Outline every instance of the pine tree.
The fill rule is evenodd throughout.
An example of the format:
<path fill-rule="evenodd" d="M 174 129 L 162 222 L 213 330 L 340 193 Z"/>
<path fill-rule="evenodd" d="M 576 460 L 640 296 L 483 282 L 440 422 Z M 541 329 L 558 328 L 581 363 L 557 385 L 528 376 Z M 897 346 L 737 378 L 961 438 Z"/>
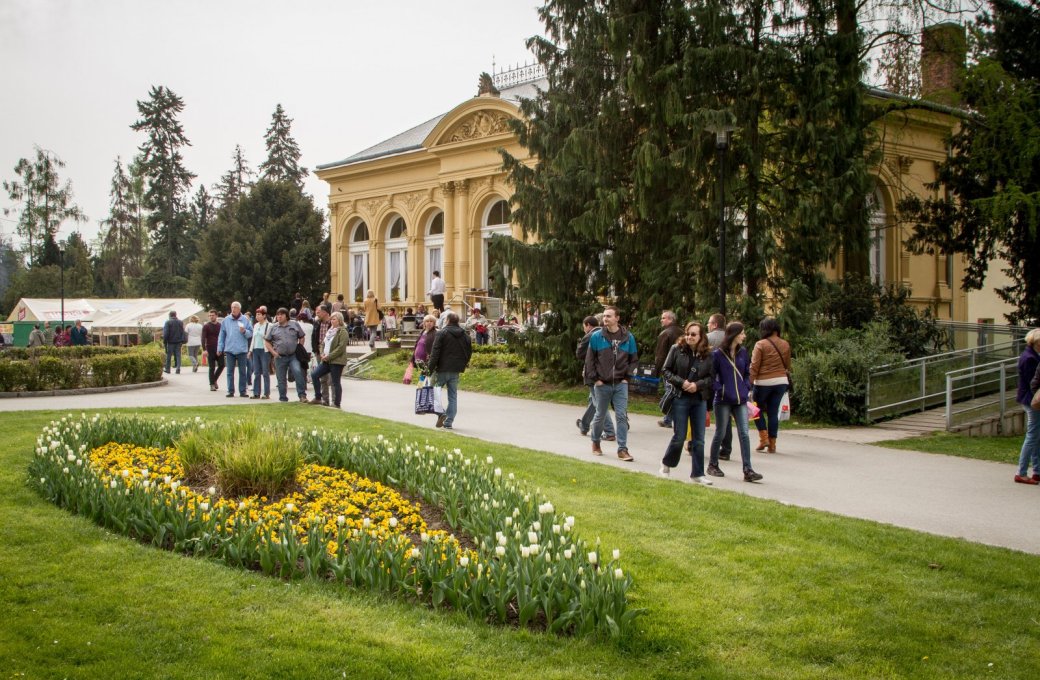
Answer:
<path fill-rule="evenodd" d="M 274 308 L 287 304 L 296 290 L 303 291 L 313 299 L 329 288 L 328 240 L 323 230 L 324 216 L 314 205 L 312 199 L 290 183 L 260 180 L 246 196 L 229 209 L 220 211 L 201 239 L 200 254 L 193 271 L 190 293 L 205 305 L 223 308 L 232 300 L 239 300 L 248 309 L 263 303 Z"/>
<path fill-rule="evenodd" d="M 136 279 L 143 274 L 144 244 L 141 237 L 139 206 L 136 201 L 132 178 L 127 174 L 118 156 L 111 183 L 109 217 L 101 223 L 105 229 L 101 236 L 101 251 L 98 258 L 98 266 L 103 279 L 117 297 L 126 296 L 128 287 L 127 278 Z"/>
<path fill-rule="evenodd" d="M 966 118 L 951 139 L 951 154 L 941 166 L 933 188 L 936 198 L 904 200 L 899 206 L 904 216 L 916 223 L 908 246 L 917 251 L 965 254 L 969 264 L 962 286 L 968 291 L 983 287 L 989 263 L 1000 258 L 1012 283 L 997 290 L 998 296 L 1016 309 L 1007 317 L 1011 323 L 1035 323 L 1040 317 L 1040 204 L 1040 78 L 1040 61 L 1034 40 L 1040 33 L 1040 3 L 1032 0 L 1026 6 L 1007 0 L 990 0 L 991 11 L 974 24 L 976 50 L 961 87 L 963 105 L 976 114 Z"/>
<path fill-rule="evenodd" d="M 236 145 L 233 157 L 233 166 L 220 179 L 218 183 L 214 185 L 213 190 L 218 208 L 223 209 L 233 205 L 253 186 L 252 178 L 255 173 L 250 168 L 240 145 Z"/>
<path fill-rule="evenodd" d="M 89 248 L 79 232 L 73 231 L 62 244 L 65 271 L 64 276 L 64 288 L 66 297 L 91 297 L 94 293 L 94 279 L 91 264 L 91 254 Z"/>
<path fill-rule="evenodd" d="M 303 180 L 308 174 L 308 170 L 298 164 L 301 154 L 298 146 L 291 134 L 292 119 L 288 117 L 280 102 L 272 116 L 272 122 L 265 134 L 265 141 L 268 157 L 259 167 L 261 178 L 271 181 L 284 181 L 291 182 L 302 190 Z"/>
<path fill-rule="evenodd" d="M 147 190 L 144 197 L 144 206 L 149 212 L 147 223 L 152 236 L 152 243 L 148 255 L 150 270 L 146 277 L 146 285 L 150 293 L 160 295 L 183 294 L 190 271 L 191 244 L 187 233 L 188 221 L 185 209 L 186 200 L 194 175 L 185 168 L 181 148 L 191 145 L 178 118 L 184 107 L 183 100 L 169 89 L 160 86 L 151 88 L 148 100 L 136 102 L 141 119 L 131 125 L 132 130 L 145 132 L 148 139 L 139 147 L 141 168 L 147 178 Z"/>
<path fill-rule="evenodd" d="M 11 200 L 23 204 L 17 219 L 17 233 L 26 238 L 30 267 L 45 260 L 47 264 L 53 264 L 57 250 L 56 235 L 64 221 L 70 219 L 80 222 L 87 220 L 80 208 L 74 204 L 71 182 L 67 181 L 62 185 L 57 171 L 65 167 L 65 163 L 54 154 L 36 146 L 36 160 L 20 159 L 14 168 L 21 181 L 4 182 L 3 186 Z M 5 209 L 5 215 L 10 213 L 11 209 Z"/>
<path fill-rule="evenodd" d="M 188 209 L 189 219 L 188 235 L 190 246 L 190 258 L 192 262 L 197 258 L 199 245 L 201 241 L 212 222 L 215 211 L 212 198 L 204 186 L 200 185 L 196 192 Z"/>

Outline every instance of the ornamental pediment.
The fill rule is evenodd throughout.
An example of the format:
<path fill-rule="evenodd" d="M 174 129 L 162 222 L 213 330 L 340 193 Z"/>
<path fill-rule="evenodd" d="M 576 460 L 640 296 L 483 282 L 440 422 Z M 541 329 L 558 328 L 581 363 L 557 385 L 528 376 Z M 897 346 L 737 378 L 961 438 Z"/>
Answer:
<path fill-rule="evenodd" d="M 454 126 L 449 131 L 442 139 L 443 143 L 461 142 L 474 140 L 493 136 L 509 132 L 508 122 L 511 117 L 504 112 L 483 110 L 466 117 Z"/>

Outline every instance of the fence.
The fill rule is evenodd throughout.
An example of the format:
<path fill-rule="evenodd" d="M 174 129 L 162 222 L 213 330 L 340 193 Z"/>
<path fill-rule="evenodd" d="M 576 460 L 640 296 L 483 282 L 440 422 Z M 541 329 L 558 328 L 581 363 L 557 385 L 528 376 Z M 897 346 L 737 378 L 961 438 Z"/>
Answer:
<path fill-rule="evenodd" d="M 946 374 L 952 371 L 969 370 L 982 365 L 1005 359 L 1017 357 L 1019 342 L 1012 340 L 1000 343 L 973 347 L 907 361 L 903 363 L 872 368 L 868 374 L 866 387 L 867 415 L 869 422 L 915 411 L 920 411 L 946 404 Z"/>
<path fill-rule="evenodd" d="M 1017 358 L 1011 358 L 949 372 L 946 375 L 945 404 L 945 428 L 950 431 L 961 425 L 990 416 L 999 415 L 998 431 L 1002 431 L 1005 416 L 1010 408 L 1014 408 L 1018 382 Z"/>

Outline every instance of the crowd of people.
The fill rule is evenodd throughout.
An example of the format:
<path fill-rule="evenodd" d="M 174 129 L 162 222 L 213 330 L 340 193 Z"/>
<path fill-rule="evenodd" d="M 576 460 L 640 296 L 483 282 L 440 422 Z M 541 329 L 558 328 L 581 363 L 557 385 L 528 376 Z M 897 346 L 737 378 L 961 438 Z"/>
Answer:
<path fill-rule="evenodd" d="M 664 415 L 659 424 L 673 429 L 673 435 L 666 448 L 659 471 L 666 476 L 679 464 L 684 442 L 693 460 L 691 476 L 696 483 L 711 485 L 710 477 L 725 477 L 719 461 L 729 460 L 732 448 L 732 428 L 735 423 L 744 481 L 756 482 L 764 478 L 752 467 L 749 419 L 753 419 L 759 436 L 756 452 L 776 453 L 781 408 L 791 384 L 790 370 L 791 346 L 781 337 L 778 321 L 767 317 L 759 325 L 759 337 L 750 354 L 744 345 L 747 334 L 742 322 L 728 322 L 722 314 L 713 314 L 706 325 L 694 320 L 679 328 L 675 313 L 666 309 L 661 315 L 661 330 L 655 349 L 655 368 L 666 388 L 661 404 Z M 602 441 L 617 441 L 617 457 L 623 461 L 633 461 L 628 445 L 628 388 L 638 366 L 638 349 L 632 333 L 620 323 L 619 309 L 608 305 L 600 317 L 590 316 L 583 319 L 585 333 L 576 348 L 576 357 L 583 362 L 583 379 L 589 390 L 586 413 L 575 422 L 581 434 L 591 437 L 593 455 L 603 455 Z M 705 431 L 712 415 L 716 426 L 705 466 Z"/>

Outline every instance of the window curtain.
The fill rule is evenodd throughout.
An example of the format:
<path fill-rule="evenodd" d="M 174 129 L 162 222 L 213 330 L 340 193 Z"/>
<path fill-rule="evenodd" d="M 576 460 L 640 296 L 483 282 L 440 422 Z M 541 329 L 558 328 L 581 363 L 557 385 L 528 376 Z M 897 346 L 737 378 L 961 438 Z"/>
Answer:
<path fill-rule="evenodd" d="M 428 277 L 432 277 L 432 271 L 441 271 L 441 257 L 442 249 L 439 247 L 434 247 L 429 249 L 429 266 Z"/>
<path fill-rule="evenodd" d="M 391 296 L 396 291 L 400 295 L 401 266 L 401 257 L 402 253 L 399 251 L 390 251 L 389 256 L 390 284 L 390 288 Z"/>
<path fill-rule="evenodd" d="M 355 254 L 353 257 L 353 289 L 355 300 L 359 295 L 364 296 L 364 254 Z"/>

